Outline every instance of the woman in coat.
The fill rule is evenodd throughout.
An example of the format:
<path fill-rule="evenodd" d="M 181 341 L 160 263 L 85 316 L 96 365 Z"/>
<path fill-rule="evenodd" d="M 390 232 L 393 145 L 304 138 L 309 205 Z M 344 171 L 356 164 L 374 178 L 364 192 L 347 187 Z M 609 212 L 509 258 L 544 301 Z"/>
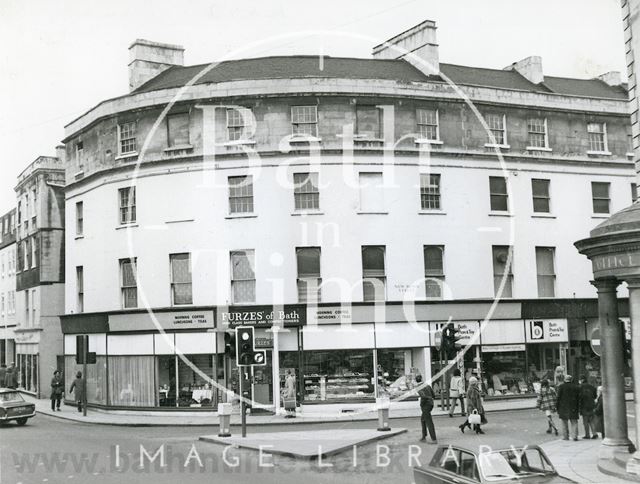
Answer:
<path fill-rule="evenodd" d="M 602 438 L 606 437 L 605 436 L 604 429 L 603 408 L 602 395 L 602 386 L 597 386 L 597 397 L 594 412 L 595 421 L 594 430 L 596 438 L 598 433 L 600 433 Z"/>
<path fill-rule="evenodd" d="M 469 380 L 469 387 L 467 391 L 467 415 L 470 416 L 475 411 L 480 415 L 483 423 L 486 421 L 484 417 L 484 410 L 480 391 L 478 385 L 478 379 L 472 376 Z M 460 430 L 464 433 L 465 426 L 471 428 L 471 424 L 469 422 L 469 416 L 467 419 L 463 424 L 459 426 Z M 484 434 L 480 427 L 480 424 L 473 424 L 473 430 L 478 434 Z"/>
<path fill-rule="evenodd" d="M 69 392 L 74 392 L 75 399 L 77 404 L 78 411 L 80 412 L 82 411 L 82 407 L 84 400 L 84 395 L 85 381 L 82 376 L 82 372 L 78 371 L 75 379 L 72 383 Z"/>
<path fill-rule="evenodd" d="M 449 388 L 449 395 L 451 402 L 449 413 L 449 417 L 453 417 L 454 412 L 457 405 L 457 401 L 460 401 L 461 410 L 461 414 L 463 417 L 465 412 L 464 403 L 464 383 L 461 374 L 460 370 L 456 368 L 453 372 L 453 375 L 450 381 Z"/>
<path fill-rule="evenodd" d="M 550 387 L 548 379 L 541 382 L 541 389 L 537 401 L 536 407 L 545 412 L 548 420 L 548 428 L 546 433 L 550 434 L 554 432 L 557 437 L 558 433 L 558 430 L 553 420 L 553 414 L 556 410 L 556 394 L 554 389 Z"/>

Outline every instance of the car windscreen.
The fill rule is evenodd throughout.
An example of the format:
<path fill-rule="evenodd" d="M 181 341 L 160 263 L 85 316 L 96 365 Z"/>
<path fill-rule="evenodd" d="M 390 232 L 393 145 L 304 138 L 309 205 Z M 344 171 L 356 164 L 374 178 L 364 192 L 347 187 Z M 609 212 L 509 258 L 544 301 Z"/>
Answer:
<path fill-rule="evenodd" d="M 24 402 L 23 398 L 19 392 L 0 392 L 0 403 L 13 402 Z"/>
<path fill-rule="evenodd" d="M 521 477 L 529 475 L 541 475 L 556 474 L 555 470 L 544 454 L 538 448 L 525 448 L 517 449 L 513 449 L 479 454 L 479 463 L 483 474 L 487 480 L 496 481 Z"/>

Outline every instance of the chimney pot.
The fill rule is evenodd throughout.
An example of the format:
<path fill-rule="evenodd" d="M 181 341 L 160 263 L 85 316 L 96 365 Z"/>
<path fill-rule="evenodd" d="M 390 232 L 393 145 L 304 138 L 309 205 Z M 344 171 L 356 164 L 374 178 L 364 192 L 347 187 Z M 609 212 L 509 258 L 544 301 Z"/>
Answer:
<path fill-rule="evenodd" d="M 544 81 L 544 77 L 542 65 L 542 58 L 539 56 L 530 56 L 504 68 L 504 70 L 510 70 L 518 72 L 521 75 L 534 84 L 539 84 Z"/>
<path fill-rule="evenodd" d="M 620 86 L 622 83 L 622 77 L 620 71 L 610 71 L 597 77 L 600 80 L 611 86 Z"/>
<path fill-rule="evenodd" d="M 154 42 L 143 39 L 138 39 L 129 46 L 130 59 L 129 68 L 129 86 L 130 92 L 136 89 L 149 80 L 155 77 L 162 72 L 172 66 L 180 66 L 184 65 L 184 46 Z"/>
<path fill-rule="evenodd" d="M 440 72 L 439 65 L 439 55 L 436 34 L 436 23 L 430 20 L 426 20 L 421 23 L 393 37 L 385 42 L 374 47 L 372 55 L 377 59 L 404 59 L 413 65 L 427 75 L 436 75 Z"/>

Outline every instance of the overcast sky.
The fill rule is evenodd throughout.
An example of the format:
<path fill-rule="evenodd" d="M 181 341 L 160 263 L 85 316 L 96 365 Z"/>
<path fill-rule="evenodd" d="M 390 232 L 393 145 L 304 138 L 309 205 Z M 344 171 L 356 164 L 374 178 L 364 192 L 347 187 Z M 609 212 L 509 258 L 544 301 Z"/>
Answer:
<path fill-rule="evenodd" d="M 544 72 L 549 75 L 589 78 L 611 70 L 625 71 L 620 0 L 324 0 L 320 2 L 305 2 L 298 0 L 190 0 L 179 3 L 174 0 L 0 0 L 0 147 L 0 214 L 16 206 L 14 189 L 17 174 L 39 155 L 54 155 L 56 145 L 63 139 L 64 125 L 102 100 L 127 93 L 128 86 L 128 45 L 137 38 L 180 44 L 186 48 L 185 61 L 186 65 L 211 62 L 234 51 L 242 51 L 234 57 L 252 57 L 279 54 L 322 54 L 336 56 L 369 57 L 373 46 L 427 18 L 437 22 L 441 62 L 495 68 L 500 68 L 529 55 L 542 55 Z M 302 34 L 285 40 L 272 37 L 290 33 Z M 330 31 L 336 34 L 314 35 L 309 31 Z"/>

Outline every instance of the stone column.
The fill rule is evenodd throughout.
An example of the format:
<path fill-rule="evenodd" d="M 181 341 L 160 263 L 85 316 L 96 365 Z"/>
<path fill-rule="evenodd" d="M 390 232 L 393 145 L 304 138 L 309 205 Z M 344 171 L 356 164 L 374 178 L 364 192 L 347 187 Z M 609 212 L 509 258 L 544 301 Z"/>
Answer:
<path fill-rule="evenodd" d="M 612 456 L 613 452 L 622 448 L 626 449 L 631 442 L 628 437 L 624 384 L 624 350 L 623 346 L 624 328 L 618 317 L 617 287 L 621 282 L 614 278 L 603 278 L 591 282 L 597 288 L 601 349 L 601 366 L 603 393 L 603 405 L 605 437 L 602 443 L 601 457 Z"/>
<path fill-rule="evenodd" d="M 627 281 L 629 292 L 629 304 L 631 320 L 631 336 L 632 358 L 634 393 L 635 429 L 635 433 L 636 449 L 640 449 L 640 418 L 640 396 L 636 390 L 640 388 L 640 279 L 636 279 Z M 636 450 L 631 461 L 628 462 L 632 465 L 627 470 L 636 474 L 640 474 L 640 450 Z"/>

